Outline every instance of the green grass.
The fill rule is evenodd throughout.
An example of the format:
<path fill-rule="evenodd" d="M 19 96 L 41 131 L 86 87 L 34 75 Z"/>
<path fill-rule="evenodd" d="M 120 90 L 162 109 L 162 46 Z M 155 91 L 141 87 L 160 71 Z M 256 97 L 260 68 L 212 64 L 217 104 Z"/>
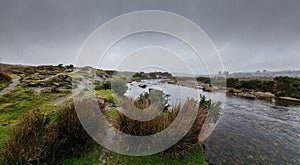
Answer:
<path fill-rule="evenodd" d="M 115 119 L 118 115 L 119 113 L 117 109 L 115 108 L 111 108 L 111 109 L 106 111 L 105 114 L 105 115 L 107 119 L 107 120 L 111 121 Z"/>
<path fill-rule="evenodd" d="M 114 98 L 112 91 L 108 89 L 106 90 L 99 90 L 95 92 L 96 96 L 100 98 L 104 99 L 108 101 L 113 101 L 113 96 Z"/>
<path fill-rule="evenodd" d="M 42 94 L 44 93 L 39 94 L 35 93 L 32 89 L 21 87 L 23 86 L 17 86 L 16 88 L 12 90 L 0 97 L 0 145 L 2 145 L 4 141 L 4 137 L 8 135 L 14 127 L 20 116 L 25 112 L 27 112 L 35 109 L 39 109 L 43 112 L 47 113 L 52 114 L 56 108 L 54 108 L 53 100 L 59 97 L 66 95 L 65 93 L 52 93 Z"/>
<path fill-rule="evenodd" d="M 10 77 L 13 79 L 19 78 L 19 76 L 15 74 L 10 74 Z"/>
<path fill-rule="evenodd" d="M 96 97 L 100 98 L 108 102 L 109 102 L 111 107 L 115 107 L 120 106 L 122 101 L 121 102 L 120 96 L 118 96 L 111 91 L 113 90 L 107 89 L 105 90 L 97 90 L 95 93 Z"/>
<path fill-rule="evenodd" d="M 8 81 L 1 81 L 0 84 L 0 91 L 1 91 L 8 86 L 9 86 L 10 82 Z"/>
<path fill-rule="evenodd" d="M 106 163 L 99 161 L 100 155 L 102 154 L 101 149 L 102 148 L 98 147 L 80 157 L 81 158 L 74 158 L 66 160 L 61 164 L 66 165 L 79 165 L 84 164 L 82 165 L 88 164 L 110 164 L 131 165 L 136 164 L 151 165 L 155 164 L 156 165 L 179 165 L 183 164 L 192 165 L 206 165 L 208 164 L 205 160 L 203 153 L 202 147 L 200 145 L 196 145 L 194 148 L 185 158 L 179 159 L 170 160 L 164 159 L 161 155 L 157 154 L 146 156 L 141 156 L 137 157 L 133 156 L 128 156 L 112 153 L 105 156 Z"/>
<path fill-rule="evenodd" d="M 78 158 L 74 158 L 68 159 L 62 162 L 61 164 L 64 165 L 84 165 L 99 164 L 99 159 L 101 152 L 101 147 L 97 146 L 98 147 L 94 146 L 96 147 L 91 151 L 89 151 L 84 154 L 80 157 Z"/>

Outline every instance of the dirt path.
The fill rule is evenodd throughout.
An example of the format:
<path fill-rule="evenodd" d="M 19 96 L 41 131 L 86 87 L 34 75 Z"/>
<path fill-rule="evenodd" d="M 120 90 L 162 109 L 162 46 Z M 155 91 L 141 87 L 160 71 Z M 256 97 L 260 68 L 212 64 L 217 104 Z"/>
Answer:
<path fill-rule="evenodd" d="M 1 92 L 0 90 L 0 96 L 1 96 L 8 92 L 9 91 L 14 89 L 20 82 L 20 78 L 17 78 L 13 79 L 12 83 L 7 87 L 2 90 Z"/>
<path fill-rule="evenodd" d="M 79 94 L 84 95 L 90 93 L 86 91 L 85 92 L 85 88 L 91 87 L 91 81 L 87 79 L 83 79 L 81 80 L 73 80 L 72 83 L 73 87 L 76 84 L 77 87 L 72 89 L 72 93 L 66 96 L 58 98 L 55 100 L 54 101 L 54 105 L 60 105 L 64 103 L 65 101 L 73 98 L 79 95 Z M 91 74 L 91 70 L 88 70 L 88 74 Z M 91 91 L 94 89 L 89 89 L 87 90 Z"/>

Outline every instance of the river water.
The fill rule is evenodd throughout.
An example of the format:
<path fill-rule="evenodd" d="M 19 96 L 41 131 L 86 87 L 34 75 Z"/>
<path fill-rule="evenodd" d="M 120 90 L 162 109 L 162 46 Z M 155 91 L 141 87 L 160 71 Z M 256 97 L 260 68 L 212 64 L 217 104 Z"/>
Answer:
<path fill-rule="evenodd" d="M 211 135 L 206 140 L 202 142 L 205 146 L 205 156 L 209 161 L 209 163 L 218 164 L 300 164 L 300 106 L 281 106 L 269 101 L 257 100 L 249 100 L 231 96 L 227 96 L 225 104 L 223 109 L 222 116 L 217 126 Z M 151 88 L 159 89 L 170 95 L 169 99 L 169 103 L 173 105 L 189 97 L 195 98 L 195 99 L 199 98 L 199 94 L 203 94 L 215 101 L 222 97 L 222 94 L 214 93 L 214 94 L 201 91 L 201 90 L 178 86 L 159 82 L 155 80 L 149 80 L 141 82 L 148 86 L 144 89 L 139 87 L 139 82 L 133 82 L 128 85 L 128 89 L 125 95 L 135 98 L 140 94 L 147 91 Z"/>
<path fill-rule="evenodd" d="M 225 107 L 223 110 L 223 114 L 218 125 L 208 139 L 204 141 L 206 152 L 206 158 L 208 158 L 210 163 L 217 164 L 300 164 L 300 107 L 290 106 L 292 107 L 285 107 L 273 104 L 275 103 L 259 100 L 248 100 L 235 97 L 227 97 Z"/>

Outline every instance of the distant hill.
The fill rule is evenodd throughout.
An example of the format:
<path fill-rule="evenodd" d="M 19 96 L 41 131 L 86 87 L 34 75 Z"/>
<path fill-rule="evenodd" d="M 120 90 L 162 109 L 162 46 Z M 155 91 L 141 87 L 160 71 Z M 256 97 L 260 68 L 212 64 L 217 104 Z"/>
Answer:
<path fill-rule="evenodd" d="M 296 77 L 300 78 L 300 70 L 285 70 L 283 71 L 270 71 L 244 72 L 238 72 L 226 74 L 226 72 L 222 73 L 223 74 L 206 75 L 202 74 L 194 75 L 182 73 L 175 73 L 173 74 L 177 77 L 205 77 L 218 76 L 223 77 L 225 76 L 231 78 L 272 78 L 281 76 Z"/>
<path fill-rule="evenodd" d="M 176 77 L 200 77 L 219 76 L 223 76 L 235 78 L 240 77 L 238 78 L 246 77 L 244 78 L 259 77 L 265 77 L 270 78 L 282 76 L 295 77 L 300 77 L 300 70 L 292 70 L 274 71 L 269 71 L 263 70 L 265 71 L 249 72 L 237 72 L 228 74 L 224 74 L 208 75 L 194 73 L 196 74 L 194 75 L 183 73 L 170 73 Z M 0 70 L 21 70 L 27 67 L 31 67 L 26 65 L 21 65 L 7 64 L 0 63 Z M 73 68 L 73 65 L 69 65 L 65 67 L 69 67 Z M 46 65 L 42 66 L 38 66 L 41 67 L 47 67 L 47 65 Z M 48 66 L 52 66 L 50 65 L 48 65 Z"/>
<path fill-rule="evenodd" d="M 228 77 L 234 77 L 232 78 L 237 77 L 277 77 L 281 76 L 296 77 L 300 77 L 300 70 L 286 70 L 282 71 L 270 71 L 254 72 L 240 72 L 229 74 Z"/>

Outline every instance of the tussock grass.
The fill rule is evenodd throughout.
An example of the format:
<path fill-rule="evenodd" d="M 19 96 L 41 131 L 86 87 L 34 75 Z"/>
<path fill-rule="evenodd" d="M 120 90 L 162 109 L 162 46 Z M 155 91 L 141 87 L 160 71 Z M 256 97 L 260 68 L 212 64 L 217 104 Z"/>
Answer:
<path fill-rule="evenodd" d="M 179 131 L 186 131 L 187 133 L 174 145 L 170 148 L 162 152 L 161 154 L 164 158 L 171 159 L 183 157 L 192 150 L 192 149 L 199 141 L 198 139 L 203 125 L 208 113 L 208 108 L 206 105 L 198 104 L 193 100 L 187 100 L 183 105 L 179 105 L 175 107 L 168 111 L 161 112 L 159 115 L 152 119 L 147 121 L 141 121 L 135 120 L 123 114 L 119 113 L 113 122 L 113 126 L 124 133 L 136 136 L 143 136 L 152 135 L 162 131 L 168 127 L 175 119 L 180 111 L 185 111 L 193 109 L 197 109 L 197 115 L 195 120 L 192 126 L 189 130 L 185 130 L 186 126 L 185 123 L 190 119 L 183 119 L 182 124 L 177 130 L 171 133 L 170 138 L 177 135 Z M 139 102 L 138 107 L 136 107 L 136 101 L 132 99 L 126 98 L 123 101 L 123 108 L 127 110 L 142 111 L 153 111 L 158 109 L 159 104 L 152 104 L 146 109 L 141 110 L 140 107 L 146 107 L 149 105 L 139 105 L 143 103 L 148 104 L 147 102 Z M 124 140 L 127 144 L 128 143 L 125 138 Z"/>
<path fill-rule="evenodd" d="M 1 151 L 1 155 L 0 162 L 4 164 L 56 164 L 65 159 L 80 156 L 85 151 L 94 143 L 91 137 L 86 133 L 77 117 L 77 116 L 73 102 L 67 102 L 65 107 L 58 111 L 56 120 L 52 121 L 52 116 L 45 114 L 38 110 L 36 110 L 26 113 L 21 117 L 19 122 L 6 140 L 5 147 Z"/>
<path fill-rule="evenodd" d="M 7 139 L 5 148 L 1 152 L 2 157 L 0 161 L 4 164 L 39 164 L 47 162 L 51 162 L 52 157 L 54 150 L 53 145 L 55 142 L 56 137 L 56 133 L 55 128 L 53 124 L 49 124 L 50 122 L 50 117 L 42 114 L 39 110 L 30 112 L 23 115 L 20 121 L 16 126 L 16 129 L 13 130 L 10 137 Z"/>

